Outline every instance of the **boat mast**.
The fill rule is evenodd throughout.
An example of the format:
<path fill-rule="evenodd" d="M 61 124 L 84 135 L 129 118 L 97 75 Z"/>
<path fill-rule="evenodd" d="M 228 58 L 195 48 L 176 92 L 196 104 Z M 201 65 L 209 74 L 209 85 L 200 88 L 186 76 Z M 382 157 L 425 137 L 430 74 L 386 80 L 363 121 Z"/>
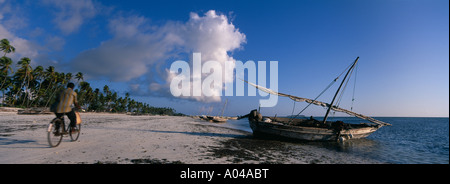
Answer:
<path fill-rule="evenodd" d="M 331 109 L 335 100 L 338 95 L 341 88 L 346 80 L 347 77 L 351 71 L 352 71 L 359 59 L 359 56 L 358 56 L 351 67 L 350 68 L 346 74 L 335 95 L 333 99 L 332 100 L 331 104 L 330 104 L 323 121 L 324 125 L 325 124 L 328 117 Z"/>
<path fill-rule="evenodd" d="M 227 104 L 228 99 L 226 99 L 226 101 L 222 110 L 220 118 L 221 117 L 223 117 L 224 111 Z"/>

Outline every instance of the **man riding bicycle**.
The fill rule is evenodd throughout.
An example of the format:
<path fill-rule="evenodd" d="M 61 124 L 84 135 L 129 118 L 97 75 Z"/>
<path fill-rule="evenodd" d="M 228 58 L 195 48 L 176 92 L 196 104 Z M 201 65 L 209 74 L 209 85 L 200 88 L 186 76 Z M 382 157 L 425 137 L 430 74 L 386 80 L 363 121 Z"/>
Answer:
<path fill-rule="evenodd" d="M 75 87 L 74 83 L 68 83 L 67 87 L 64 91 L 59 94 L 59 102 L 56 108 L 56 110 L 55 114 L 57 118 L 63 119 L 65 114 L 70 120 L 70 124 L 72 132 L 73 133 L 77 132 L 76 125 L 76 115 L 74 109 L 72 109 L 71 105 L 74 104 L 76 108 L 81 109 L 81 108 L 78 103 L 77 98 L 77 93 L 73 91 L 74 87 Z M 57 122 L 56 127 L 57 132 L 55 132 L 55 135 L 59 135 L 59 128 L 60 124 L 58 123 Z M 63 133 L 66 133 L 64 129 L 63 127 Z"/>

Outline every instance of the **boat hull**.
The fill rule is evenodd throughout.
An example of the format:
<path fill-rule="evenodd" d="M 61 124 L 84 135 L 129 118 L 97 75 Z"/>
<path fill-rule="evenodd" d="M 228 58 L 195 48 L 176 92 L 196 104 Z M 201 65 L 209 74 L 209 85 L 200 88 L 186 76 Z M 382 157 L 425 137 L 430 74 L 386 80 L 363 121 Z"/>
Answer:
<path fill-rule="evenodd" d="M 220 123 L 227 122 L 227 119 L 222 117 L 213 117 L 212 120 L 213 122 Z"/>
<path fill-rule="evenodd" d="M 253 121 L 249 120 L 249 123 L 254 135 L 258 136 L 261 135 L 267 135 L 292 139 L 307 141 L 344 141 L 350 139 L 357 139 L 364 138 L 368 136 L 372 133 L 376 131 L 380 127 L 373 126 L 360 127 L 344 130 L 337 132 L 335 130 L 327 128 L 312 127 L 298 126 L 292 126 L 274 122 Z"/>

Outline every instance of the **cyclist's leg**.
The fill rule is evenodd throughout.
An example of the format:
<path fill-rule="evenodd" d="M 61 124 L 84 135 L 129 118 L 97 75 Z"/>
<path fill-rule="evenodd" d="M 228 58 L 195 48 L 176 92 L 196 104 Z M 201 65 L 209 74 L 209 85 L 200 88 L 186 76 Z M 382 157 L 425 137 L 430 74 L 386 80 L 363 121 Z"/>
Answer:
<path fill-rule="evenodd" d="M 56 117 L 62 120 L 61 122 L 64 122 L 64 113 L 55 113 Z M 60 125 L 61 123 L 58 121 L 55 125 L 55 129 L 59 131 Z M 64 127 L 63 128 L 64 130 Z"/>
<path fill-rule="evenodd" d="M 70 126 L 73 128 L 77 127 L 76 126 L 76 115 L 74 110 L 72 108 L 72 111 L 71 111 L 67 113 L 66 113 L 68 117 L 70 120 Z"/>

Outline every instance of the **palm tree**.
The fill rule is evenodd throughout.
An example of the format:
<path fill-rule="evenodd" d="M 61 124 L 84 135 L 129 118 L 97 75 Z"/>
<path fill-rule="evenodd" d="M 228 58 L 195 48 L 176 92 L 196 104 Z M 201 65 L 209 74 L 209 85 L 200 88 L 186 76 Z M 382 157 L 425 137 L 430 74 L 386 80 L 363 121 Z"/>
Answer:
<path fill-rule="evenodd" d="M 6 56 L 7 53 L 15 52 L 15 47 L 14 47 L 11 45 L 10 44 L 9 40 L 5 39 L 1 39 L 3 40 L 0 40 L 0 50 L 4 52 L 4 56 Z"/>
<path fill-rule="evenodd" d="M 38 102 L 42 93 L 41 92 L 42 83 L 45 81 L 42 79 L 44 76 L 44 68 L 41 66 L 37 66 L 33 71 L 33 77 L 36 81 L 33 83 L 37 83 L 38 81 L 36 80 L 39 80 L 39 82 L 38 87 L 35 86 L 33 91 L 36 95 L 36 96 L 34 101 L 31 101 L 31 105 L 30 103 L 29 106 L 33 105 L 33 103 Z"/>
<path fill-rule="evenodd" d="M 56 78 L 55 67 L 53 66 L 49 66 L 46 70 L 44 74 L 46 79 L 44 79 L 48 81 L 48 83 L 47 87 L 44 93 L 47 97 L 47 103 L 45 105 L 46 107 L 49 102 L 51 98 L 49 94 L 48 96 L 47 93 L 49 88 L 53 88 L 54 83 L 56 82 Z"/>
<path fill-rule="evenodd" d="M 103 88 L 103 93 L 104 91 L 105 95 L 108 95 L 110 91 L 109 90 L 109 86 L 107 85 L 106 84 Z"/>
<path fill-rule="evenodd" d="M 5 99 L 5 89 L 7 89 L 7 86 L 5 86 L 6 82 L 8 78 L 8 71 L 12 71 L 10 72 L 13 73 L 13 68 L 10 66 L 13 64 L 13 60 L 12 62 L 11 58 L 3 56 L 3 57 L 0 58 L 0 71 L 4 78 L 0 87 L 0 90 L 2 90 L 2 98 L 3 96 L 2 104 L 4 103 Z"/>
<path fill-rule="evenodd" d="M 50 96 L 50 97 L 54 97 L 54 95 L 58 94 L 56 93 L 58 90 L 58 93 L 62 91 L 63 90 L 65 86 L 71 78 L 71 74 L 69 73 L 67 76 L 66 74 L 61 72 L 61 73 L 56 72 L 57 82 L 55 86 L 55 88 L 54 90 Z M 61 85 L 58 85 L 59 84 Z"/>
<path fill-rule="evenodd" d="M 75 79 L 77 79 L 77 84 L 81 81 L 79 80 L 84 81 L 83 74 L 84 73 L 79 72 L 75 75 Z"/>
<path fill-rule="evenodd" d="M 13 60 L 12 62 L 11 58 L 3 56 L 3 57 L 0 58 L 0 71 L 3 75 L 4 73 L 4 79 L 1 86 L 0 85 L 0 89 L 3 89 L 3 87 L 6 81 L 8 75 L 8 71 L 11 71 L 12 74 L 14 72 L 12 67 L 10 66 L 13 64 Z"/>
<path fill-rule="evenodd" d="M 108 85 L 105 85 L 103 88 L 104 96 L 105 104 L 106 108 L 105 106 L 106 110 L 108 110 L 109 112 L 110 108 L 111 96 L 111 92 Z"/>
<path fill-rule="evenodd" d="M 135 104 L 136 106 L 136 102 L 133 98 L 132 100 L 128 102 L 128 111 L 130 112 L 134 112 Z"/>
<path fill-rule="evenodd" d="M 17 93 L 16 96 L 21 90 L 26 83 L 25 90 L 24 98 L 22 104 L 23 105 L 26 100 L 26 99 L 28 96 L 29 90 L 28 92 L 29 84 L 30 80 L 34 77 L 32 75 L 32 71 L 31 64 L 30 66 L 31 60 L 27 57 L 23 57 L 18 63 L 21 67 L 17 72 L 19 78 L 23 77 L 23 81 L 20 88 Z M 27 84 L 26 82 L 27 80 Z"/>
<path fill-rule="evenodd" d="M 15 104 L 16 99 L 19 99 L 20 99 L 20 95 L 18 98 L 17 97 L 21 91 L 22 91 L 24 86 L 25 86 L 25 95 L 23 100 L 25 100 L 27 93 L 29 83 L 31 76 L 32 69 L 30 65 L 31 60 L 29 58 L 25 57 L 23 57 L 19 62 L 18 60 L 18 64 L 20 67 L 16 73 L 14 74 L 14 78 L 15 84 L 17 87 L 13 89 L 17 90 L 14 96 L 14 100 L 15 99 L 13 104 Z M 28 84 L 26 87 L 25 85 L 27 84 L 27 78 L 28 80 Z"/>
<path fill-rule="evenodd" d="M 93 93 L 88 100 L 90 102 L 89 109 L 90 110 L 97 111 L 99 107 L 100 99 L 100 89 L 96 88 L 93 92 Z"/>
<path fill-rule="evenodd" d="M 65 84 L 69 83 L 71 80 L 73 76 L 72 77 L 72 72 L 71 74 L 70 72 L 66 74 L 65 77 Z"/>
<path fill-rule="evenodd" d="M 92 93 L 92 88 L 91 88 L 89 83 L 84 81 L 83 81 L 78 85 L 80 85 L 79 90 L 80 88 L 78 95 L 78 101 L 81 107 L 82 106 L 84 105 L 87 106 L 89 102 L 89 97 Z"/>
<path fill-rule="evenodd" d="M 54 74 L 54 80 L 55 82 L 53 86 L 52 87 L 54 88 L 50 95 L 48 96 L 47 103 L 46 102 L 45 107 L 48 107 L 49 104 L 52 100 L 57 91 L 63 88 L 64 84 L 66 84 L 66 79 L 67 79 L 65 74 L 64 73 L 60 73 L 56 72 Z M 59 85 L 60 84 L 62 85 Z"/>

